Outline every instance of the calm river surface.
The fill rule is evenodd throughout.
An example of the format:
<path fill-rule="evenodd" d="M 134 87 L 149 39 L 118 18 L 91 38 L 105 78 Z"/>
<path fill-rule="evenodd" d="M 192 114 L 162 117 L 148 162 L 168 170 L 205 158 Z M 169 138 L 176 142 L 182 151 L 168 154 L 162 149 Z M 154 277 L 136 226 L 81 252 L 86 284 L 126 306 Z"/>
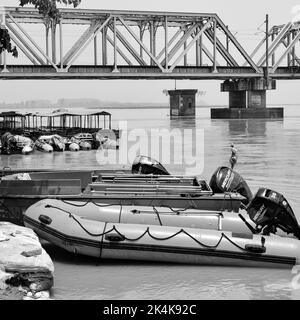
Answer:
<path fill-rule="evenodd" d="M 300 299 L 300 290 L 293 289 L 291 284 L 294 274 L 289 270 L 282 270 L 247 268 L 211 267 L 172 265 L 158 263 L 143 263 L 107 261 L 103 262 L 84 257 L 76 257 L 52 246 L 47 244 L 45 248 L 53 259 L 55 266 L 55 283 L 52 292 L 54 299 Z M 220 165 L 228 165 L 231 143 L 235 144 L 240 152 L 236 169 L 248 182 L 254 193 L 261 185 L 285 194 L 300 222 L 300 106 L 286 106 L 285 111 L 285 119 L 281 121 L 273 120 L 211 120 L 209 108 L 198 108 L 196 120 L 171 120 L 168 115 L 168 109 L 157 109 L 111 110 L 115 128 L 118 124 L 118 120 L 127 120 L 128 129 L 140 128 L 150 132 L 151 128 L 179 129 L 178 134 L 185 129 L 203 129 L 204 139 L 198 139 L 196 144 L 190 141 L 192 149 L 204 146 L 199 159 L 198 168 L 203 164 L 203 172 L 193 171 L 209 180 L 212 173 Z M 2 166 L 9 166 L 13 168 L 80 168 L 84 167 L 100 168 L 95 151 L 73 153 L 69 152 L 62 153 L 44 154 L 37 151 L 33 154 L 26 156 L 17 155 L 9 156 L 0 156 Z M 170 164 L 165 167 L 172 173 L 184 173 L 184 167 Z M 177 151 L 182 146 L 178 137 L 174 147 Z"/>

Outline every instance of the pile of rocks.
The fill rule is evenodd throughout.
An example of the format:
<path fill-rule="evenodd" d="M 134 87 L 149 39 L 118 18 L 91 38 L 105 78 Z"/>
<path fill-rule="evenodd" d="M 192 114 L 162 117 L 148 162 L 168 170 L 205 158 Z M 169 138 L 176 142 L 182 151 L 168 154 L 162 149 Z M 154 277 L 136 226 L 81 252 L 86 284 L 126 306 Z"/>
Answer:
<path fill-rule="evenodd" d="M 53 285 L 53 278 L 54 266 L 50 257 L 42 247 L 36 234 L 30 229 L 7 222 L 0 222 L 0 295 L 6 290 L 10 290 L 15 287 L 20 292 L 21 292 L 25 299 L 49 299 L 50 295 L 49 291 Z"/>

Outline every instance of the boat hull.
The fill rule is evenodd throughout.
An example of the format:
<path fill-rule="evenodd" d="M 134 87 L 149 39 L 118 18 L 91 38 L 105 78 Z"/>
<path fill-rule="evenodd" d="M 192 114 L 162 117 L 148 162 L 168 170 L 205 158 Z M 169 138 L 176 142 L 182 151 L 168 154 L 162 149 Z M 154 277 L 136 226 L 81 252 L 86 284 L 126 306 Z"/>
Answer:
<path fill-rule="evenodd" d="M 92 149 L 92 146 L 90 142 L 85 141 L 81 141 L 79 144 L 80 149 L 83 150 L 88 151 Z"/>
<path fill-rule="evenodd" d="M 75 152 L 80 150 L 80 148 L 78 144 L 76 143 L 71 143 L 68 148 L 70 152 L 71 151 L 74 151 Z"/>
<path fill-rule="evenodd" d="M 31 153 L 35 150 L 30 146 L 24 146 L 22 149 L 22 154 L 26 155 Z"/>

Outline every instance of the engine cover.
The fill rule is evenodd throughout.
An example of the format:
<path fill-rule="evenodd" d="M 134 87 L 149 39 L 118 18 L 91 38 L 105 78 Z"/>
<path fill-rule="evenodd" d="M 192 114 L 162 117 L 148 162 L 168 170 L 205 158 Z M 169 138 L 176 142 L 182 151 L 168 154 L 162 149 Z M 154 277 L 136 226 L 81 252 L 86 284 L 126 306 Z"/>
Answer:
<path fill-rule="evenodd" d="M 212 176 L 210 182 L 210 186 L 214 193 L 233 192 L 237 192 L 246 198 L 242 203 L 247 204 L 252 200 L 253 196 L 251 191 L 249 187 L 245 181 L 238 173 L 227 167 L 219 167 Z"/>
<path fill-rule="evenodd" d="M 291 207 L 283 195 L 275 191 L 265 188 L 260 188 L 255 196 L 248 206 L 247 211 L 250 218 L 256 225 L 264 230 L 266 234 L 271 233 L 276 233 L 276 228 L 279 228 L 288 234 L 291 233 L 299 239 L 300 239 L 300 231 L 298 223 L 296 218 Z"/>
<path fill-rule="evenodd" d="M 170 173 L 157 161 L 149 157 L 145 156 L 137 156 L 134 161 L 132 167 L 132 173 L 135 174 L 144 174 L 163 175 L 170 175 Z"/>

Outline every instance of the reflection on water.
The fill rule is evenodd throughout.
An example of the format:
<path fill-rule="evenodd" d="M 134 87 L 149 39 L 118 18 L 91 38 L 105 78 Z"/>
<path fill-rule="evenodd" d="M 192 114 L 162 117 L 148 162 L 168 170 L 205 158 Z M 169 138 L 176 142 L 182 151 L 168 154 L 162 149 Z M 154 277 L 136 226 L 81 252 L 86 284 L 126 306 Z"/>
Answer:
<path fill-rule="evenodd" d="M 290 270 L 261 269 L 187 266 L 149 263 L 141 263 L 110 261 L 100 261 L 83 257 L 76 257 L 47 244 L 46 248 L 55 262 L 55 285 L 53 291 L 54 297 L 60 299 L 202 299 L 300 299 L 300 290 L 293 290 L 291 286 L 293 275 Z M 262 186 L 268 187 L 284 194 L 290 203 L 296 215 L 300 220 L 300 189 L 299 185 L 300 175 L 300 108 L 286 108 L 284 121 L 264 120 L 209 120 L 209 109 L 197 109 L 197 119 L 169 119 L 168 109 L 142 110 L 111 110 L 115 127 L 119 120 L 128 120 L 128 128 L 142 128 L 149 131 L 153 128 L 179 129 L 196 128 L 204 130 L 204 172 L 194 172 L 208 179 L 216 168 L 221 165 L 228 165 L 231 142 L 237 146 L 239 154 L 237 169 L 248 182 L 253 192 Z M 87 167 L 99 167 L 95 151 L 86 152 L 82 151 L 77 153 L 63 153 L 45 154 L 37 152 L 27 156 L 16 155 L 8 156 L 1 155 L 1 165 L 16 168 L 82 168 L 82 163 Z M 165 164 L 166 168 L 173 173 L 182 173 L 180 168 Z M 179 139 L 175 139 L 174 148 L 178 147 Z"/>
<path fill-rule="evenodd" d="M 266 133 L 266 121 L 261 119 L 251 119 L 249 120 L 237 120 L 225 121 L 228 123 L 229 135 L 232 136 L 236 135 L 240 136 L 245 135 L 245 136 L 260 137 L 264 137 Z M 282 122 L 284 121 L 280 121 L 278 122 Z"/>
<path fill-rule="evenodd" d="M 96 259 L 72 255 L 50 245 L 44 246 L 56 263 L 55 286 L 52 293 L 57 299 L 151 299 L 242 299 L 300 299 L 300 290 L 293 290 L 291 285 L 292 275 L 289 270 L 219 267 L 179 265 L 172 264 L 116 261 L 107 260 L 102 262 Z"/>

